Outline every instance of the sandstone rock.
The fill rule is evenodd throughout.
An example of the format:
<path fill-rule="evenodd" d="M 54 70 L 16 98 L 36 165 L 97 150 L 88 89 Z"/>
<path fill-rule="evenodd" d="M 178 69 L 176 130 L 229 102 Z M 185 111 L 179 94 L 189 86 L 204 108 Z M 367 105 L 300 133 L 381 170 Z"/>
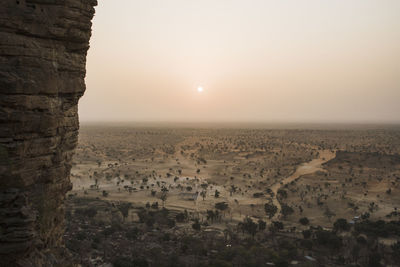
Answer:
<path fill-rule="evenodd" d="M 69 178 L 72 154 L 77 142 L 79 124 L 77 110 L 78 101 L 85 91 L 84 81 L 86 58 L 91 32 L 91 20 L 94 14 L 95 0 L 2 0 L 0 4 L 0 227 L 0 257 L 3 264 L 13 266 L 45 266 L 62 265 L 63 260 L 68 254 L 63 248 L 62 238 L 63 232 L 63 202 L 66 192 L 72 188 Z"/>

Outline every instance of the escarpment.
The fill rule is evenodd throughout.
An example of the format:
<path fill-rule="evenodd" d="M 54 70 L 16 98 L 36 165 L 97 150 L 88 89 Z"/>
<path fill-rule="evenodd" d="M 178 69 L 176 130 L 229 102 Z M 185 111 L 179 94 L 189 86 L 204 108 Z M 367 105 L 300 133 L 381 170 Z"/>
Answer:
<path fill-rule="evenodd" d="M 77 110 L 78 101 L 85 91 L 84 83 L 86 58 L 91 32 L 91 20 L 94 14 L 95 0 L 1 0 L 0 5 L 0 257 L 3 264 L 27 266 L 59 266 L 66 257 L 62 241 L 64 226 L 63 201 L 66 193 L 71 187 L 70 177 L 71 161 L 77 141 L 79 124 Z"/>

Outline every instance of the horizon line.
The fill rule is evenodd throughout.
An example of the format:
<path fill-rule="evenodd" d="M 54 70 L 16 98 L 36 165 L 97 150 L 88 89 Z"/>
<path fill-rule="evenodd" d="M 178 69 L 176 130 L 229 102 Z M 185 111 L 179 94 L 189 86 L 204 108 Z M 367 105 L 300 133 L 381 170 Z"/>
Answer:
<path fill-rule="evenodd" d="M 383 122 L 369 121 L 359 121 L 355 122 L 347 121 L 334 121 L 330 122 L 308 121 L 186 121 L 162 120 L 158 121 L 154 120 L 91 120 L 80 120 L 80 124 L 83 126 L 98 125 L 121 126 L 125 125 L 138 126 L 164 126 L 162 127 L 170 126 L 172 127 L 176 126 L 181 127 L 204 127 L 206 126 L 214 128 L 229 128 L 243 126 L 252 126 L 256 128 L 259 127 L 261 128 L 266 127 L 270 128 L 276 126 L 279 128 L 287 127 L 292 128 L 307 128 L 305 127 L 313 128 L 317 127 L 318 128 L 361 128 L 370 127 L 385 128 L 400 127 L 400 122 L 390 121 Z"/>

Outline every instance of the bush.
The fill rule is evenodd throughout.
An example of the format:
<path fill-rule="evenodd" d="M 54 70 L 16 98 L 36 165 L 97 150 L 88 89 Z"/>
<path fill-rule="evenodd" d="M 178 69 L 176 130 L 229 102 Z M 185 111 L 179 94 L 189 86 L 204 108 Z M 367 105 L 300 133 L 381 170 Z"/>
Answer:
<path fill-rule="evenodd" d="M 119 257 L 121 258 L 116 258 L 113 262 L 113 267 L 133 267 L 131 266 L 138 267 L 147 267 L 148 265 L 147 261 L 144 259 L 130 259 L 126 257 Z"/>
<path fill-rule="evenodd" d="M 186 217 L 185 213 L 181 212 L 177 214 L 175 218 L 177 222 L 180 222 L 181 223 L 187 220 L 187 215 Z"/>
<path fill-rule="evenodd" d="M 126 232 L 126 237 L 130 240 L 136 240 L 138 236 L 139 232 L 139 229 L 135 227 L 130 229 L 129 229 L 127 233 Z"/>
<path fill-rule="evenodd" d="M 81 241 L 87 238 L 87 236 L 86 232 L 82 231 L 78 232 L 78 233 L 76 237 L 78 241 L 79 240 Z"/>
<path fill-rule="evenodd" d="M 264 193 L 260 192 L 256 192 L 258 193 L 254 193 L 253 196 L 255 198 L 259 198 L 264 196 Z"/>
<path fill-rule="evenodd" d="M 289 206 L 285 204 L 283 204 L 281 208 L 281 212 L 283 215 L 285 217 L 294 213 L 293 207 L 292 209 L 290 206 Z"/>
<path fill-rule="evenodd" d="M 374 252 L 376 253 L 373 253 L 369 255 L 368 266 L 371 267 L 378 267 L 383 266 L 380 263 L 381 257 L 379 253 L 378 252 Z"/>
<path fill-rule="evenodd" d="M 228 207 L 228 203 L 224 202 L 219 202 L 215 204 L 215 208 L 220 210 L 222 211 L 226 210 L 229 206 Z"/>
<path fill-rule="evenodd" d="M 349 231 L 351 227 L 349 223 L 348 223 L 346 219 L 340 218 L 339 219 L 338 218 L 334 224 L 334 230 L 337 231 Z"/>
<path fill-rule="evenodd" d="M 271 220 L 271 218 L 276 214 L 277 210 L 277 206 L 276 206 L 272 204 L 266 203 L 264 207 L 265 212 Z"/>
<path fill-rule="evenodd" d="M 281 230 L 285 229 L 284 228 L 284 226 L 282 222 L 278 221 L 273 221 L 273 225 L 276 229 Z"/>
<path fill-rule="evenodd" d="M 162 237 L 162 241 L 170 241 L 171 238 L 169 233 L 164 233 L 164 235 Z"/>
<path fill-rule="evenodd" d="M 302 231 L 302 232 L 304 239 L 309 239 L 310 238 L 312 234 L 311 230 L 306 230 Z"/>
<path fill-rule="evenodd" d="M 129 214 L 129 211 L 132 205 L 131 203 L 122 203 L 117 206 L 120 211 L 125 219 L 126 218 L 127 218 Z"/>
<path fill-rule="evenodd" d="M 212 267 L 229 267 L 233 266 L 232 263 L 222 260 L 216 259 L 218 260 L 215 260 L 211 261 L 209 266 Z"/>
<path fill-rule="evenodd" d="M 252 235 L 253 237 L 256 234 L 258 226 L 258 224 L 252 221 L 254 220 L 250 219 L 252 218 L 246 217 L 243 221 L 238 224 L 239 228 L 241 228 L 243 232 L 246 232 Z"/>
<path fill-rule="evenodd" d="M 288 261 L 284 259 L 280 258 L 279 258 L 275 261 L 274 262 L 275 266 L 280 267 L 288 267 L 289 265 Z"/>
<path fill-rule="evenodd" d="M 301 240 L 300 243 L 300 245 L 304 248 L 311 250 L 313 246 L 313 242 L 310 240 Z"/>
<path fill-rule="evenodd" d="M 277 193 L 281 198 L 287 198 L 288 196 L 287 191 L 283 189 L 279 189 Z"/>
<path fill-rule="evenodd" d="M 122 229 L 121 225 L 117 224 L 113 224 L 109 227 L 104 229 L 103 232 L 104 235 L 107 236 L 111 235 L 117 231 L 120 231 Z"/>
<path fill-rule="evenodd" d="M 361 236 L 358 236 L 356 240 L 358 241 L 356 242 L 363 245 L 367 244 L 367 241 L 365 237 L 364 239 L 364 237 L 360 235 Z"/>
<path fill-rule="evenodd" d="M 338 249 L 342 247 L 342 239 L 339 237 L 338 237 L 333 233 L 329 231 L 321 230 L 320 230 L 316 232 L 317 242 L 321 245 L 327 246 L 328 247 L 332 249 Z"/>
<path fill-rule="evenodd" d="M 304 218 L 300 218 L 299 221 L 302 225 L 308 225 L 309 223 L 309 221 L 307 217 L 302 217 Z"/>
<path fill-rule="evenodd" d="M 382 220 L 375 221 L 375 222 L 367 220 L 355 224 L 355 229 L 356 233 L 365 233 L 365 234 L 377 237 L 387 237 L 393 235 L 400 236 L 400 221 L 394 221 L 386 222 Z"/>
<path fill-rule="evenodd" d="M 258 220 L 258 227 L 259 231 L 262 231 L 266 229 L 266 222 L 262 220 Z"/>
<path fill-rule="evenodd" d="M 75 212 L 76 215 L 85 216 L 91 218 L 92 218 L 97 214 L 97 210 L 93 207 L 88 207 L 90 208 L 84 208 L 76 209 Z"/>
<path fill-rule="evenodd" d="M 106 236 L 112 235 L 115 231 L 115 229 L 111 227 L 107 227 L 109 228 L 105 228 L 103 231 L 103 234 Z"/>
<path fill-rule="evenodd" d="M 199 231 L 201 228 L 201 226 L 198 220 L 196 218 L 196 221 L 192 224 L 192 228 L 197 231 Z"/>

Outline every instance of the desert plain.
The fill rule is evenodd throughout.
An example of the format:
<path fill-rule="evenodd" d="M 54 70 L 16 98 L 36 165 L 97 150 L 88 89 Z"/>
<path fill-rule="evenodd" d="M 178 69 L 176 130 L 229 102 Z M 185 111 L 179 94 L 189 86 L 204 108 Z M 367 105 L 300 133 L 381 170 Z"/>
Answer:
<path fill-rule="evenodd" d="M 82 125 L 71 174 L 73 188 L 68 197 L 67 206 L 67 242 L 81 232 L 80 245 L 74 248 L 86 264 L 97 267 L 112 261 L 118 266 L 133 257 L 137 266 L 168 265 L 166 259 L 181 262 L 177 266 L 197 266 L 202 264 L 220 266 L 257 266 L 269 264 L 280 266 L 287 264 L 316 266 L 358 262 L 370 263 L 371 248 L 356 247 L 359 255 L 355 257 L 350 251 L 355 249 L 349 240 L 361 237 L 369 240 L 370 231 L 357 225 L 374 222 L 392 223 L 399 220 L 400 190 L 400 129 L 396 126 L 331 126 L 293 127 L 236 126 L 224 127 L 152 126 L 116 125 Z M 243 263 L 234 257 L 224 260 L 209 255 L 220 253 L 219 246 L 224 249 L 235 247 L 235 239 L 242 247 L 244 239 L 250 239 L 273 251 L 278 250 L 277 255 L 258 261 L 257 257 L 252 257 L 255 261 L 254 265 Z M 394 250 L 399 239 L 397 228 L 387 234 L 374 235 L 374 249 Z M 202 248 L 200 253 L 189 253 L 185 248 L 180 254 L 176 248 L 182 249 L 181 238 L 197 236 L 202 241 L 218 240 Z M 331 233 L 340 238 L 341 246 L 316 251 L 313 242 L 323 242 L 315 231 Z M 279 241 L 294 243 L 296 253 L 282 256 Z M 176 245 L 167 244 L 169 251 L 156 240 L 161 239 L 167 242 L 176 241 Z M 334 249 L 341 258 L 330 255 L 329 249 Z M 139 246 L 142 253 L 132 254 L 135 246 Z M 162 251 L 153 256 L 149 256 L 156 247 Z M 162 236 L 155 239 L 147 236 L 157 233 Z M 388 265 L 394 258 L 390 257 L 383 259 Z M 215 242 L 221 242 L 215 249 L 211 249 Z M 83 249 L 87 246 L 97 249 Z M 113 236 L 119 232 L 120 238 Z"/>

